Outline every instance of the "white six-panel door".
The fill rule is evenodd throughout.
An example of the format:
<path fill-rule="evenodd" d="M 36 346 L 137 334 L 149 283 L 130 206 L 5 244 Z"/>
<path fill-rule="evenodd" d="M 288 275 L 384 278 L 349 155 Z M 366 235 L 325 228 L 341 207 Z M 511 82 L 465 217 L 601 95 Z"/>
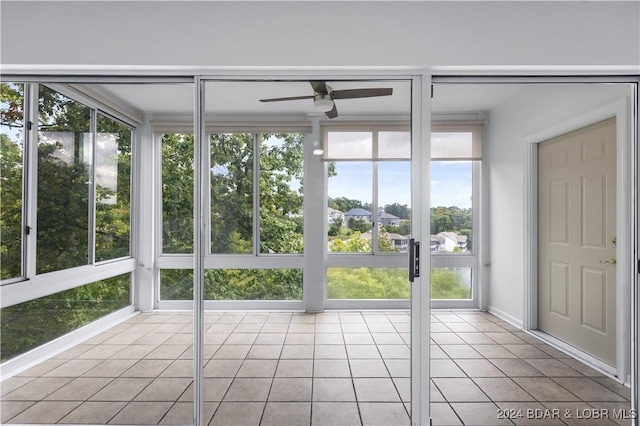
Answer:
<path fill-rule="evenodd" d="M 616 363 L 616 268 L 615 260 L 616 214 L 616 120 L 612 118 L 543 142 L 539 144 L 538 157 L 538 321 L 539 329 L 615 367 Z"/>

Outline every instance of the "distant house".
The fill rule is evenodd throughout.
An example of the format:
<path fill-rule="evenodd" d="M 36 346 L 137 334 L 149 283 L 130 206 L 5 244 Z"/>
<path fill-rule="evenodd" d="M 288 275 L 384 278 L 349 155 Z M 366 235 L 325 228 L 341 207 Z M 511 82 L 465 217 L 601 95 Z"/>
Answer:
<path fill-rule="evenodd" d="M 341 219 L 344 225 L 344 218 L 345 214 L 341 211 L 328 207 L 327 212 L 328 218 L 327 216 L 328 224 L 330 225 L 334 223 L 337 219 Z"/>
<path fill-rule="evenodd" d="M 394 215 L 389 213 L 383 212 L 383 213 L 379 215 L 378 219 L 380 226 L 396 226 L 396 227 L 400 225 L 400 218 Z"/>
<path fill-rule="evenodd" d="M 432 234 L 430 237 L 430 251 L 433 252 L 437 252 L 444 251 L 444 247 L 446 240 L 446 238 L 442 236 Z"/>
<path fill-rule="evenodd" d="M 456 247 L 463 251 L 467 251 L 467 236 L 463 235 L 456 234 L 453 232 L 441 232 L 435 236 L 440 237 L 439 241 L 445 240 L 441 243 L 440 250 L 437 251 L 453 252 Z M 432 237 L 432 245 L 433 243 L 433 235 Z"/>
<path fill-rule="evenodd" d="M 396 249 L 400 252 L 405 253 L 408 251 L 409 242 L 409 238 L 410 237 L 394 233 L 383 233 L 379 235 L 379 239 L 385 238 L 389 239 L 392 247 Z M 372 240 L 372 233 L 373 232 L 369 231 L 361 234 L 361 238 L 368 240 Z"/>
<path fill-rule="evenodd" d="M 392 246 L 400 252 L 407 252 L 409 244 L 409 238 L 406 236 L 394 233 L 387 233 L 386 236 L 391 240 Z"/>
<path fill-rule="evenodd" d="M 372 223 L 372 214 L 371 212 L 361 208 L 354 208 L 344 213 L 344 219 L 347 225 L 351 219 L 355 219 L 353 220 L 361 219 L 368 223 Z"/>

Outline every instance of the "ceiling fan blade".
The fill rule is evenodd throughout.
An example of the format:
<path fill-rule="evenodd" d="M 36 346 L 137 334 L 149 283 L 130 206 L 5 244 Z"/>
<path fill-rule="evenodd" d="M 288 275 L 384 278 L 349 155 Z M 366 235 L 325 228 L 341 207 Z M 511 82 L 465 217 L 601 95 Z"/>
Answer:
<path fill-rule="evenodd" d="M 310 99 L 314 99 L 314 95 L 309 95 L 305 96 L 291 97 L 275 98 L 265 99 L 261 99 L 260 102 L 269 102 L 288 101 L 295 100 Z"/>
<path fill-rule="evenodd" d="M 322 81 L 310 81 L 310 83 L 314 91 L 315 92 L 319 94 L 327 94 L 329 93 L 329 89 L 327 87 L 326 82 Z"/>
<path fill-rule="evenodd" d="M 326 112 L 326 116 L 330 119 L 337 117 L 338 115 L 336 106 L 334 101 L 334 103 L 333 108 L 329 111 Z"/>
<path fill-rule="evenodd" d="M 394 89 L 390 88 L 365 88 L 363 89 L 355 89 L 339 90 L 335 90 L 331 93 L 332 99 L 342 99 L 363 98 L 370 97 L 387 96 L 392 95 Z"/>

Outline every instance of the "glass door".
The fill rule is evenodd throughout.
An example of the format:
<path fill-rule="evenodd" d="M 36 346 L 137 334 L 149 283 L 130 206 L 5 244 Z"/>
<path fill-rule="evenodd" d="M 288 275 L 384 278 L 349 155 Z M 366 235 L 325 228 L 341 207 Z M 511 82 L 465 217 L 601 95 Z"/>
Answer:
<path fill-rule="evenodd" d="M 224 415 L 251 416 L 254 411 L 267 417 L 283 414 L 273 410 L 283 401 L 270 397 L 287 380 L 308 390 L 334 382 L 352 381 L 354 412 L 364 420 L 378 409 L 367 395 L 371 384 L 384 381 L 393 395 L 393 413 L 407 423 L 428 424 L 429 378 L 428 368 L 429 278 L 417 273 L 411 286 L 407 282 L 409 236 L 426 242 L 430 227 L 425 226 L 423 200 L 429 168 L 422 167 L 430 152 L 423 147 L 427 106 L 416 102 L 409 109 L 409 99 L 423 99 L 424 79 L 396 79 L 311 81 L 305 80 L 278 81 L 202 78 L 196 91 L 197 117 L 195 131 L 196 199 L 194 205 L 194 239 L 195 381 L 194 392 L 196 425 L 209 420 L 207 405 L 215 386 L 224 386 L 212 422 Z M 208 339 L 213 336 L 210 313 L 204 309 L 249 311 L 255 321 L 261 315 L 267 318 L 263 323 L 227 323 L 231 335 L 238 330 L 249 341 L 234 344 L 239 351 L 241 345 L 249 352 L 234 355 L 224 349 L 230 342 L 220 342 L 220 355 L 207 352 Z M 341 224 L 329 217 L 327 197 L 361 201 L 361 209 L 370 213 L 370 218 L 344 218 Z M 369 145 L 372 153 L 365 158 L 342 158 L 327 135 L 346 135 Z M 311 400 L 295 400 L 298 414 L 316 423 L 328 402 Z M 223 381 L 209 380 L 210 365 L 222 359 L 241 368 Z M 278 334 L 269 320 L 275 311 L 295 311 L 293 318 L 309 320 L 302 325 L 292 320 Z M 353 313 L 334 312 L 329 309 L 399 309 L 400 315 L 359 314 L 363 324 L 355 324 Z M 334 193 L 326 171 L 330 168 L 332 179 L 346 179 L 345 185 L 367 184 L 353 195 Z M 294 363 L 311 367 L 294 378 L 278 377 L 279 366 Z M 261 396 L 249 401 L 241 398 L 242 386 L 265 387 Z M 314 101 L 323 90 L 336 96 L 331 111 Z M 362 280 L 342 279 L 353 272 L 375 278 L 369 289 L 362 289 Z M 323 366 L 346 365 L 340 376 L 321 376 Z M 378 362 L 385 377 L 354 370 Z M 379 360 L 367 359 L 361 339 L 363 333 Z M 401 317 L 402 324 L 368 324 L 385 317 Z M 389 374 L 387 360 L 392 365 L 406 365 L 398 377 Z M 335 206 L 332 213 L 340 210 L 345 215 L 358 206 Z M 362 177 L 353 166 L 369 167 L 371 172 Z M 307 355 L 301 352 L 291 361 L 285 355 L 311 348 Z M 338 141 L 340 146 L 351 146 L 352 138 Z M 321 319 L 339 319 L 339 323 L 321 323 Z M 311 340 L 291 345 L 294 338 Z M 357 242 L 367 250 L 349 248 Z M 375 339 L 384 337 L 395 337 L 394 342 Z M 411 324 L 404 322 L 411 307 Z M 266 367 L 250 370 L 258 362 Z M 349 250 L 338 250 L 342 243 Z"/>
<path fill-rule="evenodd" d="M 412 119 L 411 123 L 412 143 L 411 165 L 412 219 L 411 227 L 412 233 L 409 262 L 411 285 L 411 425 L 430 425 L 430 328 L 430 259 L 427 248 L 430 235 L 429 223 L 430 177 L 430 103 L 428 95 L 430 88 L 430 75 L 414 76 L 412 83 Z"/>

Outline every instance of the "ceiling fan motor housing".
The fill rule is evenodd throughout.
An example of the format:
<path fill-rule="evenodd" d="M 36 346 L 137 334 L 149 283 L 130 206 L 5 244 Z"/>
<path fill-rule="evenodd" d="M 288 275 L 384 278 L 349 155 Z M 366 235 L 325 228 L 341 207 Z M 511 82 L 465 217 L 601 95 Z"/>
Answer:
<path fill-rule="evenodd" d="M 334 107 L 334 103 L 331 98 L 330 94 L 314 94 L 314 108 L 316 111 L 325 112 L 330 111 Z"/>

